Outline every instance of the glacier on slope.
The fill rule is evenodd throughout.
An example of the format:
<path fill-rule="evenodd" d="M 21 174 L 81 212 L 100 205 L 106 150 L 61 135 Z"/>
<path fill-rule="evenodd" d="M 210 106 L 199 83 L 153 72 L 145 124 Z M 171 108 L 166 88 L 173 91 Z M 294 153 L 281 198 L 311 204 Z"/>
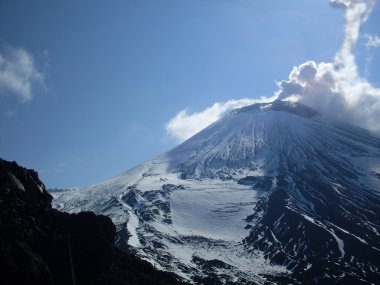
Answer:
<path fill-rule="evenodd" d="M 118 245 L 127 250 L 133 249 L 137 254 L 159 268 L 174 272 L 192 282 L 203 284 L 263 284 L 267 282 L 291 282 L 303 284 L 324 281 L 345 284 L 379 280 L 380 240 L 380 140 L 372 136 L 366 131 L 352 126 L 326 121 L 313 110 L 297 103 L 276 101 L 268 104 L 257 104 L 237 109 L 172 150 L 101 184 L 83 189 L 54 193 L 56 208 L 70 212 L 89 210 L 110 216 L 118 228 Z"/>

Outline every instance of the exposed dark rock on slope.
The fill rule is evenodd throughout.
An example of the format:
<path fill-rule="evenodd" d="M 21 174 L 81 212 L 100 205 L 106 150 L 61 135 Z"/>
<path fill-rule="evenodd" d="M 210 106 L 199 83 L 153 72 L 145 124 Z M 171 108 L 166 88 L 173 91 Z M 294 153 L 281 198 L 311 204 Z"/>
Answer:
<path fill-rule="evenodd" d="M 92 284 L 180 284 L 175 275 L 158 271 L 150 264 L 132 255 L 122 252 L 114 246 L 115 228 L 110 218 L 89 212 L 74 214 L 62 213 L 51 208 L 52 197 L 46 190 L 35 171 L 26 169 L 19 166 L 14 162 L 10 162 L 0 159 L 0 284 L 4 285 L 37 284 L 41 285 Z"/>

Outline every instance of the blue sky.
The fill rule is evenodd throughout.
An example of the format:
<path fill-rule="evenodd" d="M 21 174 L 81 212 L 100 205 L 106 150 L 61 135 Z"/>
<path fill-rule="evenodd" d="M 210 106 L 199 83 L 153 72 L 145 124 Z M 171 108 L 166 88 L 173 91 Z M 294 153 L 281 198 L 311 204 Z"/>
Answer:
<path fill-rule="evenodd" d="M 225 102 L 232 99 L 272 96 L 278 88 L 275 82 L 288 79 L 291 69 L 309 60 L 330 62 L 344 40 L 344 11 L 332 8 L 328 1 L 303 0 L 278 1 L 226 0 L 156 0 L 101 1 L 0 0 L 0 47 L 5 58 L 21 50 L 27 52 L 26 58 L 32 58 L 34 74 L 29 76 L 30 90 L 0 86 L 0 157 L 37 170 L 47 187 L 66 187 L 83 186 L 100 182 L 174 147 L 179 142 L 165 130 L 166 124 L 181 110 L 186 109 L 190 112 L 200 112 L 216 102 Z M 363 26 L 362 35 L 355 50 L 360 71 L 375 87 L 380 85 L 379 71 L 380 61 L 379 49 L 366 47 L 365 33 L 380 35 L 380 10 L 377 3 L 369 19 Z"/>

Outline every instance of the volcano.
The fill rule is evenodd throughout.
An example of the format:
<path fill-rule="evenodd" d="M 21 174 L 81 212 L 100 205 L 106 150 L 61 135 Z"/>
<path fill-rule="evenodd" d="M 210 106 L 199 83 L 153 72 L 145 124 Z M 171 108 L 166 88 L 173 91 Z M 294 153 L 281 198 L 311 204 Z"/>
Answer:
<path fill-rule="evenodd" d="M 380 276 L 380 140 L 365 130 L 345 123 L 328 120 L 312 109 L 298 103 L 277 100 L 271 103 L 256 104 L 234 110 L 174 149 L 101 184 L 82 189 L 54 192 L 54 207 L 67 212 L 91 211 L 109 216 L 117 226 L 117 244 L 122 249 L 132 251 L 158 268 L 175 273 L 191 283 L 204 284 L 379 284 Z"/>

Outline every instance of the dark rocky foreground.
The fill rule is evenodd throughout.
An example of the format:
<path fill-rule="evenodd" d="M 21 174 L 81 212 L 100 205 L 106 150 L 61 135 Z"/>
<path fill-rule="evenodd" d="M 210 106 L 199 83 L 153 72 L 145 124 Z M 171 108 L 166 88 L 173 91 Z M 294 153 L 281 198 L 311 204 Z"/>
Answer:
<path fill-rule="evenodd" d="M 63 213 L 53 209 L 51 205 L 52 198 L 39 178 L 35 171 L 26 169 L 19 166 L 14 162 L 10 162 L 0 159 L 0 284 L 5 285 L 18 284 L 50 284 L 72 284 L 76 285 L 87 284 L 166 284 L 182 284 L 175 275 L 156 270 L 148 263 L 139 259 L 132 254 L 125 253 L 114 246 L 115 227 L 111 220 L 107 217 L 89 212 L 74 214 Z"/>

